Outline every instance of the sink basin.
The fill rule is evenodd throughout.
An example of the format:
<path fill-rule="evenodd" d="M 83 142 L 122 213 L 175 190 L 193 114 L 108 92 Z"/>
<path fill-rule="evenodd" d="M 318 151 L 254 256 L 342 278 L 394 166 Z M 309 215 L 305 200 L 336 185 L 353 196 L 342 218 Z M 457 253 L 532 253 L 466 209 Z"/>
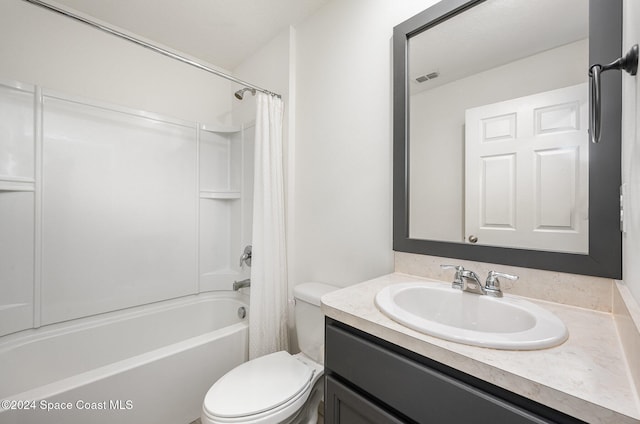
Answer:
<path fill-rule="evenodd" d="M 568 337 L 568 332 L 563 322 L 551 312 L 530 302 L 518 298 L 510 297 L 497 298 L 465 292 L 440 283 L 411 282 L 388 286 L 377 294 L 375 300 L 376 305 L 385 315 L 407 327 L 432 336 L 460 343 L 490 348 L 514 350 L 532 350 L 552 347 L 563 343 Z"/>

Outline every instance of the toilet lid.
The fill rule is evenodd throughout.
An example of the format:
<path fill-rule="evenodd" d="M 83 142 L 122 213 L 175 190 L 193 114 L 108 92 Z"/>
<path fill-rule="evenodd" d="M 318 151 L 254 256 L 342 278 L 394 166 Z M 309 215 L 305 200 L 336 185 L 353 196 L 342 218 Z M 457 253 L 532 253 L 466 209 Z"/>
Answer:
<path fill-rule="evenodd" d="M 313 370 L 298 360 L 285 351 L 280 351 L 246 362 L 230 371 L 217 381 L 208 392 L 204 401 L 204 408 L 210 415 L 219 417 L 230 418 L 254 415 L 277 407 L 296 397 L 308 387 L 313 376 Z"/>

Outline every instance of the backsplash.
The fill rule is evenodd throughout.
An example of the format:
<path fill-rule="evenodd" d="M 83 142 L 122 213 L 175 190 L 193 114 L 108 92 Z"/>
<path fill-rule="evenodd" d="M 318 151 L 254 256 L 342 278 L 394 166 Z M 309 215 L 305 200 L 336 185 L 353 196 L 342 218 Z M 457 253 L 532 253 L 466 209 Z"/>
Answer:
<path fill-rule="evenodd" d="M 640 307 L 625 284 L 617 281 L 616 288 L 613 293 L 613 313 L 623 349 L 625 353 L 631 373 L 631 378 L 638 392 L 640 392 Z"/>
<path fill-rule="evenodd" d="M 475 272 L 484 280 L 489 271 L 493 270 L 518 275 L 519 279 L 515 282 L 504 279 L 500 280 L 502 290 L 506 293 L 596 310 L 604 312 L 612 312 L 612 300 L 614 283 L 612 279 L 580 275 L 495 264 L 415 254 L 400 252 L 395 252 L 395 272 L 436 279 L 448 282 L 453 280 L 453 271 L 440 269 L 440 264 L 460 265 Z"/>

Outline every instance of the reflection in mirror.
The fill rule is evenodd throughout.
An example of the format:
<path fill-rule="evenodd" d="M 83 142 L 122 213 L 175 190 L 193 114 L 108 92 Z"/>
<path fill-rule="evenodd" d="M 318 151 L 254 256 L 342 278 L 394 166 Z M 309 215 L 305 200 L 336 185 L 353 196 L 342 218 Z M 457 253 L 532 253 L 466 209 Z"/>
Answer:
<path fill-rule="evenodd" d="M 588 91 L 588 2 L 583 0 L 538 0 L 532 3 L 513 0 L 488 0 L 430 29 L 409 38 L 409 64 L 408 77 L 410 122 L 409 203 L 409 233 L 411 238 L 588 254 Z"/>
<path fill-rule="evenodd" d="M 592 63 L 609 63 L 621 55 L 622 0 L 539 0 L 528 2 L 517 0 L 443 0 L 395 27 L 393 40 L 394 86 L 394 250 L 436 256 L 616 278 L 621 278 L 620 187 L 620 144 L 621 76 L 605 74 L 607 87 L 603 92 L 603 143 L 588 144 L 588 68 Z"/>

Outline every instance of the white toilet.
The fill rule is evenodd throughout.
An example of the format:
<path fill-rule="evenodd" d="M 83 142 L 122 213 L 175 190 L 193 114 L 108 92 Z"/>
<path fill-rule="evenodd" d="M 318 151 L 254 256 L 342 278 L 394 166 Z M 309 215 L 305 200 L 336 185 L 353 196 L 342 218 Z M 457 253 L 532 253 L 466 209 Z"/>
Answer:
<path fill-rule="evenodd" d="M 321 296 L 338 288 L 320 283 L 305 283 L 294 287 L 296 330 L 301 353 L 292 356 L 284 350 L 257 358 L 240 365 L 227 373 L 210 388 L 204 399 L 201 420 L 203 424 L 226 424 L 230 423 L 255 424 L 281 424 L 298 423 L 311 424 L 316 423 L 318 407 L 323 395 L 324 329 L 324 316 L 320 310 L 320 300 Z"/>

